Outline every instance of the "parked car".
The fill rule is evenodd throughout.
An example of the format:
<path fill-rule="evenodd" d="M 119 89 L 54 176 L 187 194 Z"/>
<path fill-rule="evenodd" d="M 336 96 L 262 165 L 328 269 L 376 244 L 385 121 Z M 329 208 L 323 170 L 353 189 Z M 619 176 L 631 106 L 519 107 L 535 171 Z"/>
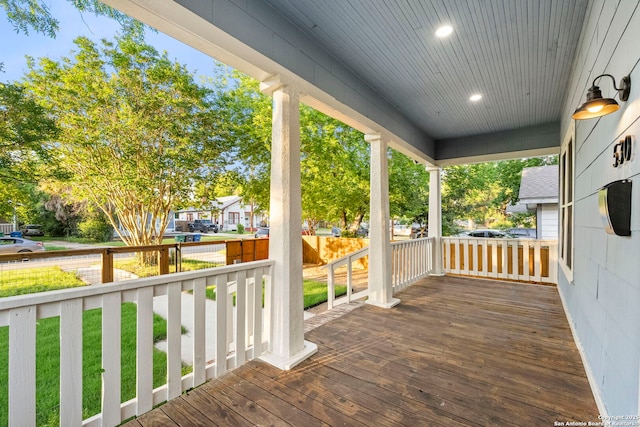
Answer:
<path fill-rule="evenodd" d="M 413 239 L 428 237 L 428 231 L 427 226 L 423 226 L 416 223 L 412 225 L 411 231 L 410 238 Z"/>
<path fill-rule="evenodd" d="M 44 251 L 45 249 L 42 242 L 38 242 L 31 240 L 23 238 L 11 237 L 0 237 L 0 254 L 13 254 L 18 253 L 33 252 Z"/>
<path fill-rule="evenodd" d="M 411 232 L 411 227 L 408 226 L 403 224 L 395 224 L 393 227 L 393 235 L 396 236 L 410 236 Z"/>
<path fill-rule="evenodd" d="M 44 236 L 44 232 L 42 226 L 38 224 L 28 224 L 23 227 L 22 232 L 23 236 Z"/>
<path fill-rule="evenodd" d="M 192 232 L 198 231 L 202 233 L 206 233 L 211 232 L 218 233 L 218 226 L 209 219 L 197 219 L 192 222 L 188 224 L 189 231 Z"/>
<path fill-rule="evenodd" d="M 269 236 L 269 228 L 267 227 L 262 227 L 258 228 L 254 236 L 256 238 L 268 238 Z"/>
<path fill-rule="evenodd" d="M 536 239 L 537 237 L 537 233 L 536 229 L 530 228 L 511 228 L 504 231 L 515 237 L 520 238 L 527 238 Z"/>
<path fill-rule="evenodd" d="M 467 231 L 461 233 L 456 236 L 461 237 L 468 237 L 489 238 L 515 238 L 510 234 L 500 230 L 484 229 L 475 230 Z"/>
<path fill-rule="evenodd" d="M 367 238 L 369 234 L 369 230 L 368 229 L 361 226 L 356 230 L 356 237 Z"/>
<path fill-rule="evenodd" d="M 331 232 L 332 237 L 341 237 L 342 230 L 338 227 L 332 227 Z"/>

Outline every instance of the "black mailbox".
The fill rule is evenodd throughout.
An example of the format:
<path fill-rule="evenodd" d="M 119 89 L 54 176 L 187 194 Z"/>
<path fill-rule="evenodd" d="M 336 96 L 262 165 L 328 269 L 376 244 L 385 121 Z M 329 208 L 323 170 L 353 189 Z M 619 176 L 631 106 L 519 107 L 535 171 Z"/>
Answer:
<path fill-rule="evenodd" d="M 607 233 L 622 236 L 630 236 L 631 232 L 630 228 L 631 222 L 631 194 L 632 184 L 631 180 L 620 180 L 608 184 L 599 191 L 599 210 Z"/>

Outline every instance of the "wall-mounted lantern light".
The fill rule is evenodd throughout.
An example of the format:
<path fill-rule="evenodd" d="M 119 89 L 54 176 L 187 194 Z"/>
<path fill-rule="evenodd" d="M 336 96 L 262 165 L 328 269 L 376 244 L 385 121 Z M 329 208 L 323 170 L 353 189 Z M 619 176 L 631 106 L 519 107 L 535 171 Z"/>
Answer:
<path fill-rule="evenodd" d="M 586 102 L 576 109 L 572 117 L 574 120 L 581 120 L 594 118 L 606 115 L 617 111 L 620 107 L 618 103 L 612 98 L 602 98 L 602 94 L 599 87 L 595 84 L 598 79 L 606 76 L 612 78 L 614 89 L 618 92 L 620 101 L 627 101 L 629 96 L 631 85 L 631 81 L 630 76 L 624 76 L 621 81 L 621 88 L 616 87 L 615 78 L 609 74 L 601 74 L 593 80 L 592 87 L 588 90 Z"/>

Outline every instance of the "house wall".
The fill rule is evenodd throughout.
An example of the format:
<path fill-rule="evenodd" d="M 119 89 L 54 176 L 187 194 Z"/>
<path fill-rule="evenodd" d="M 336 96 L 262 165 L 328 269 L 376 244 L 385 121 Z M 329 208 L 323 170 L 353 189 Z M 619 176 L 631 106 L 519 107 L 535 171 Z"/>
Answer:
<path fill-rule="evenodd" d="M 222 226 L 223 231 L 237 231 L 237 224 L 242 224 L 247 230 L 251 225 L 251 217 L 250 213 L 251 209 L 249 205 L 244 205 L 239 201 L 232 204 L 225 208 L 223 212 L 219 215 L 219 222 Z M 254 212 L 254 220 L 253 224 L 254 228 L 259 226 L 260 223 L 266 216 Z M 231 221 L 231 213 L 238 214 L 238 220 L 234 222 Z"/>
<path fill-rule="evenodd" d="M 539 204 L 537 208 L 537 221 L 538 239 L 551 240 L 558 238 L 558 204 Z"/>
<path fill-rule="evenodd" d="M 590 2 L 583 27 L 562 119 L 562 135 L 569 133 L 572 111 L 585 100 L 587 90 L 596 76 L 603 73 L 612 74 L 618 83 L 623 75 L 631 74 L 632 88 L 629 101 L 621 103 L 621 109 L 613 114 L 596 119 L 575 122 L 575 206 L 574 243 L 575 253 L 573 275 L 560 269 L 558 287 L 589 375 L 601 410 L 610 415 L 628 415 L 639 414 L 640 316 L 640 158 L 636 152 L 632 161 L 617 168 L 613 168 L 613 145 L 626 135 L 635 135 L 633 151 L 640 150 L 637 139 L 640 135 L 640 2 L 636 0 L 610 1 L 599 0 Z M 633 180 L 631 237 L 611 236 L 605 232 L 598 210 L 597 190 L 609 182 L 627 178 Z M 606 78 L 599 81 L 604 96 L 613 96 L 611 80 Z"/>

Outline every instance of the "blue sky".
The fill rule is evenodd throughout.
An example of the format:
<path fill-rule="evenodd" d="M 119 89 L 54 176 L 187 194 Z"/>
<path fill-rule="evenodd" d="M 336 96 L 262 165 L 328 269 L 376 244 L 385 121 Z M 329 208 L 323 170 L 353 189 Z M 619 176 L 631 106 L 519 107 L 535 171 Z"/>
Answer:
<path fill-rule="evenodd" d="M 0 7 L 0 62 L 4 62 L 4 72 L 0 72 L 0 81 L 8 81 L 19 80 L 27 71 L 25 55 L 29 55 L 35 58 L 48 57 L 55 60 L 65 56 L 70 56 L 70 51 L 76 47 L 73 43 L 73 39 L 82 35 L 96 41 L 105 38 L 112 39 L 119 29 L 119 24 L 109 18 L 97 17 L 90 13 L 82 14 L 65 0 L 51 0 L 49 4 L 52 15 L 59 20 L 59 31 L 55 39 L 30 31 L 28 36 L 23 33 L 16 33 L 12 24 L 8 22 L 4 9 Z M 146 41 L 160 51 L 167 51 L 170 58 L 175 60 L 187 66 L 194 74 L 213 76 L 214 60 L 194 49 L 170 37 L 160 33 L 148 32 L 146 36 Z"/>

